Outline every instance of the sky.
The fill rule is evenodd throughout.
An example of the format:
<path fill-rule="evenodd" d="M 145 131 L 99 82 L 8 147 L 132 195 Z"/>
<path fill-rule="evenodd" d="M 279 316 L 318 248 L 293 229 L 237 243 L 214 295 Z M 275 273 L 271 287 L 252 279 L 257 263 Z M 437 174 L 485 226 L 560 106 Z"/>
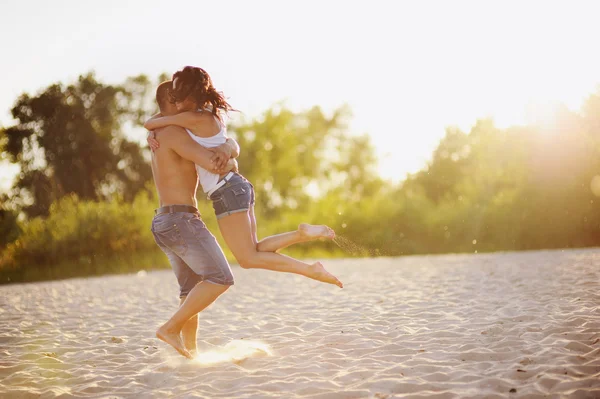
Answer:
<path fill-rule="evenodd" d="M 120 83 L 128 76 L 144 73 L 153 78 L 163 72 L 171 73 L 187 65 L 201 66 L 209 72 L 217 89 L 224 92 L 231 104 L 253 118 L 280 101 L 298 112 L 319 104 L 327 113 L 345 104 L 352 109 L 349 131 L 354 134 L 369 134 L 378 154 L 380 175 L 396 182 L 423 168 L 449 125 L 468 131 L 478 118 L 492 117 L 500 127 L 526 123 L 526 110 L 560 101 L 576 111 L 587 96 L 596 91 L 600 82 L 600 54 L 597 50 L 600 26 L 597 22 L 600 6 L 593 1 L 353 1 L 313 0 L 293 1 L 201 1 L 107 0 L 100 2 L 64 0 L 45 1 L 9 0 L 0 4 L 0 126 L 11 126 L 10 107 L 22 92 L 34 93 L 53 83 L 74 81 L 78 75 L 94 70 L 99 79 L 108 83 Z M 16 169 L 0 163 L 0 188 L 7 188 Z M 137 138 L 142 140 L 144 132 L 139 130 Z"/>

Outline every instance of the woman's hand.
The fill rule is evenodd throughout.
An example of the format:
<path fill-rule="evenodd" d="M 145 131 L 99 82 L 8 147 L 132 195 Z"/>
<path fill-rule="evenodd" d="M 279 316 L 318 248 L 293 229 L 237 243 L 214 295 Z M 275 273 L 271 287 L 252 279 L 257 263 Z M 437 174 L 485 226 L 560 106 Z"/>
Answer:
<path fill-rule="evenodd" d="M 224 168 L 220 169 L 216 169 L 212 172 L 221 175 L 223 175 L 231 171 L 236 172 L 238 172 L 238 164 L 237 160 L 232 158 L 227 162 Z"/>
<path fill-rule="evenodd" d="M 149 131 L 147 137 L 147 142 L 149 146 L 153 152 L 157 150 L 160 146 L 158 141 L 156 140 L 156 136 L 154 132 L 155 131 Z"/>
<path fill-rule="evenodd" d="M 211 157 L 211 161 L 213 164 L 215 170 L 222 170 L 227 164 L 227 163 L 231 157 L 231 146 L 225 143 L 219 146 L 211 148 L 209 149 L 213 152 L 213 156 Z"/>

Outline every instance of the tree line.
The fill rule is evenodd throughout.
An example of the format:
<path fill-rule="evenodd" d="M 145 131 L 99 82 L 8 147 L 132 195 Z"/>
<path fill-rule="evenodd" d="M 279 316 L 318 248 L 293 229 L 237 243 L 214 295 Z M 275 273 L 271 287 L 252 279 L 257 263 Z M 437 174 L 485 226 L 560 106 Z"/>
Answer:
<path fill-rule="evenodd" d="M 323 243 L 292 249 L 310 256 L 392 256 L 429 253 L 498 251 L 596 246 L 600 235 L 600 213 L 598 206 L 600 191 L 600 91 L 589 97 L 580 111 L 557 106 L 550 121 L 500 129 L 490 120 L 479 120 L 469 132 L 449 127 L 425 168 L 395 185 L 377 176 L 377 158 L 369 137 L 348 134 L 349 109 L 342 107 L 327 115 L 318 107 L 297 113 L 277 104 L 255 119 L 244 118 L 230 126 L 230 133 L 241 144 L 240 171 L 255 185 L 260 237 L 296 228 L 299 222 L 326 223 L 338 231 L 337 243 Z M 153 100 L 156 82 L 143 75 L 129 78 L 119 85 L 103 84 L 90 72 L 69 85 L 55 83 L 34 95 L 24 94 L 17 98 L 11 111 L 16 124 L 0 129 L 0 158 L 19 164 L 20 172 L 10 190 L 0 200 L 0 280 L 7 282 L 135 270 L 167 265 L 148 231 L 156 201 L 146 147 L 130 139 L 125 132 L 137 126 L 156 110 Z M 219 236 L 210 205 L 199 195 L 200 208 L 211 231 Z"/>

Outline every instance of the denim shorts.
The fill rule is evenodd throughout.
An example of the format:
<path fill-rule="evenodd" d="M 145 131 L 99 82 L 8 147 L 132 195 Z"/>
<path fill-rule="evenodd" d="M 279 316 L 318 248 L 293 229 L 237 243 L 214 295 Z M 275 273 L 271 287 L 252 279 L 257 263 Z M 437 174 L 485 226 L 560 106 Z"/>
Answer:
<path fill-rule="evenodd" d="M 239 212 L 244 212 L 250 209 L 255 203 L 255 197 L 254 188 L 252 184 L 240 174 L 234 173 L 233 177 L 226 183 L 211 194 L 209 198 L 212 202 L 217 219 Z"/>
<path fill-rule="evenodd" d="M 156 243 L 167 256 L 180 286 L 180 297 L 187 296 L 195 285 L 203 281 L 221 285 L 234 285 L 233 274 L 221 248 L 198 214 L 185 212 L 175 212 L 156 215 L 152 221 L 152 230 Z"/>

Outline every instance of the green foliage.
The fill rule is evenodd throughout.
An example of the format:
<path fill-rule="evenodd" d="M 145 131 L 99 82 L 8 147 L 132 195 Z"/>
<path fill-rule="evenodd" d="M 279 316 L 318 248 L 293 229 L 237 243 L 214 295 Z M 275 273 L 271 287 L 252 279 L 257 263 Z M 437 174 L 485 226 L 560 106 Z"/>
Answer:
<path fill-rule="evenodd" d="M 412 187 L 423 187 L 425 195 L 437 205 L 429 211 L 433 222 L 426 227 L 433 235 L 419 239 L 418 252 L 447 252 L 516 250 L 597 245 L 600 231 L 600 219 L 594 203 L 596 197 L 590 188 L 593 177 L 600 174 L 597 140 L 598 129 L 588 123 L 588 116 L 582 117 L 563 108 L 557 110 L 554 121 L 546 126 L 517 127 L 504 130 L 497 129 L 490 120 L 479 121 L 469 134 L 450 129 L 436 150 L 428 168 L 407 181 L 402 190 Z M 588 105 L 597 103 L 597 95 L 590 98 Z"/>
<path fill-rule="evenodd" d="M 141 193 L 131 203 L 118 199 L 102 202 L 80 200 L 74 195 L 69 195 L 52 204 L 47 217 L 38 217 L 31 219 L 24 225 L 22 234 L 17 240 L 7 246 L 0 260 L 0 268 L 4 277 L 12 277 L 11 281 L 19 280 L 26 271 L 29 276 L 72 276 L 142 269 L 155 265 L 129 262 L 134 254 L 149 253 L 159 255 L 150 230 L 150 223 L 154 201 L 145 193 Z M 121 260 L 121 263 L 107 264 L 107 259 Z M 97 268 L 100 263 L 104 268 Z"/>
<path fill-rule="evenodd" d="M 138 145 L 126 139 L 122 131 L 122 125 L 128 121 L 138 122 L 148 111 L 150 81 L 144 76 L 128 79 L 123 86 L 115 86 L 99 83 L 91 73 L 80 77 L 76 83 L 66 86 L 55 84 L 48 87 L 35 96 L 24 94 L 18 98 L 11 112 L 18 123 L 3 130 L 2 137 L 4 152 L 11 161 L 19 164 L 21 171 L 13 188 L 12 196 L 14 204 L 30 216 L 47 215 L 51 203 L 67 195 L 76 194 L 82 199 L 105 200 L 117 193 L 131 201 L 151 177 L 151 172 Z"/>
<path fill-rule="evenodd" d="M 8 244 L 16 240 L 19 236 L 21 232 L 17 219 L 17 214 L 12 211 L 4 209 L 0 209 L 0 249 L 4 248 Z"/>
<path fill-rule="evenodd" d="M 255 184 L 258 206 L 266 211 L 269 216 L 275 216 L 278 211 L 296 208 L 307 202 L 309 198 L 304 188 L 314 181 L 326 182 L 331 172 L 331 162 L 326 153 L 328 144 L 340 139 L 336 134 L 343 125 L 344 112 L 340 110 L 330 117 L 326 117 L 318 107 L 303 113 L 296 114 L 285 108 L 279 106 L 269 110 L 259 119 L 231 127 L 230 130 L 242 149 L 239 159 L 240 172 Z"/>

